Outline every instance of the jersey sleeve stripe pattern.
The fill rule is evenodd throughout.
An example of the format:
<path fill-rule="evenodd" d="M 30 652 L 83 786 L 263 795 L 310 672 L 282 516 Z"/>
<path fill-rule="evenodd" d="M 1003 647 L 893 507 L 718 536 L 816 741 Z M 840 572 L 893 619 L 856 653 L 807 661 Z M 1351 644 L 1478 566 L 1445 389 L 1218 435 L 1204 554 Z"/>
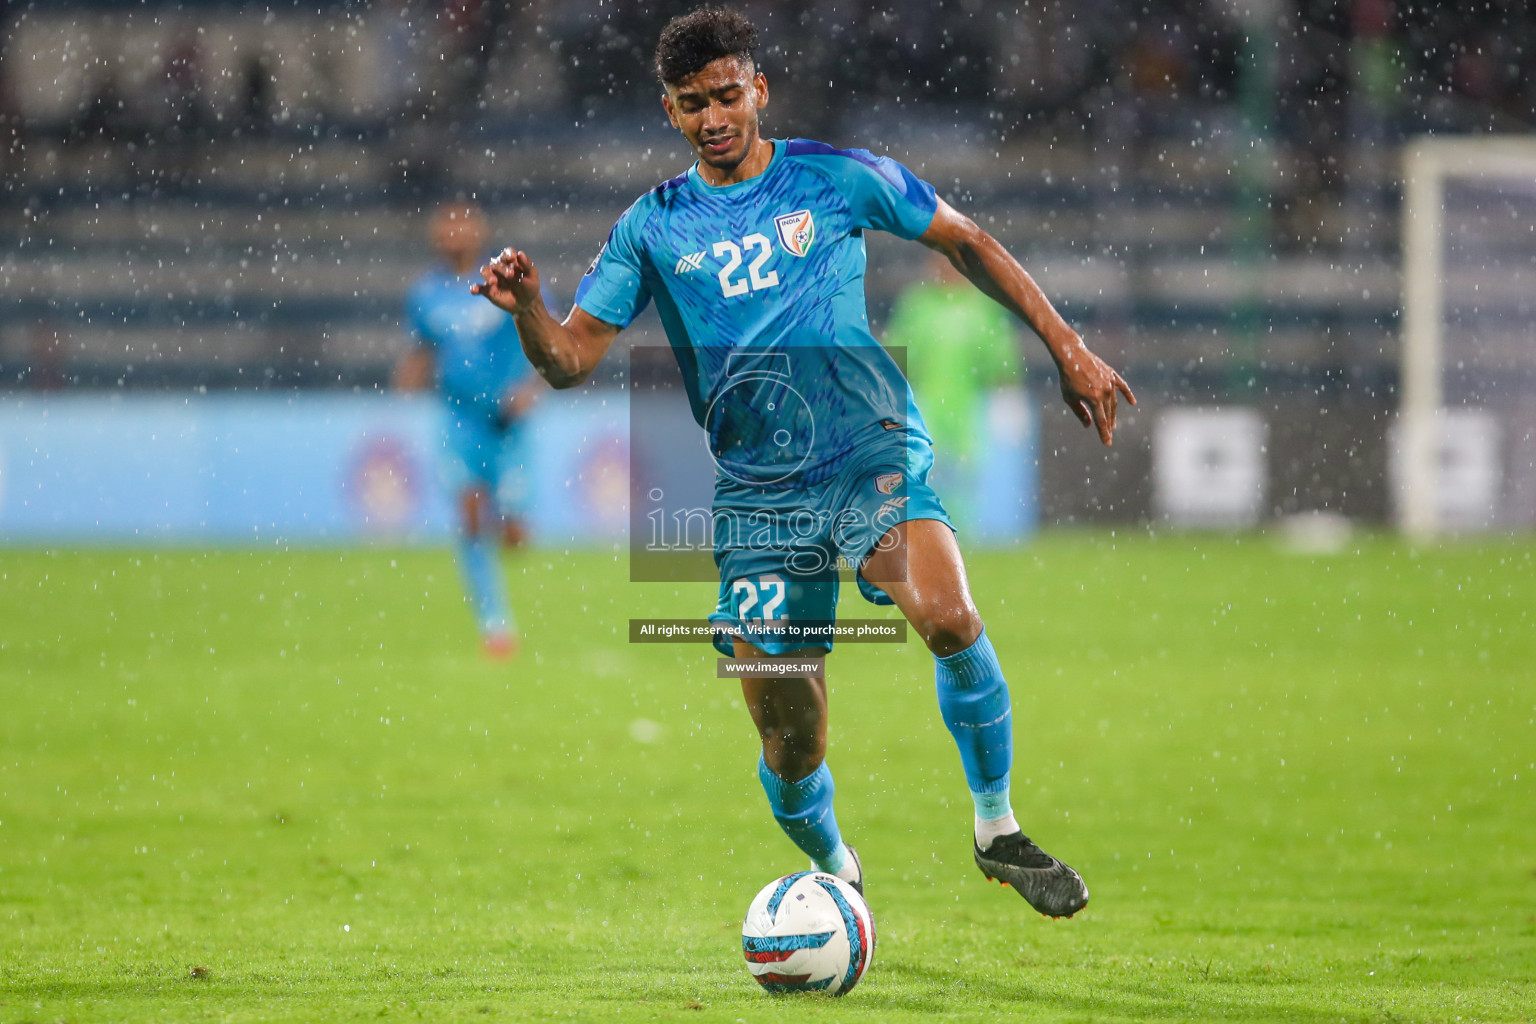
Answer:
<path fill-rule="evenodd" d="M 931 222 L 937 206 L 937 196 L 931 185 L 914 175 L 903 165 L 889 157 L 877 156 L 864 149 L 837 149 L 825 143 L 803 139 L 788 141 L 786 153 L 831 178 L 849 198 L 856 214 L 871 222 L 866 225 L 912 240 L 922 235 Z M 873 171 L 903 202 L 897 202 L 884 190 L 861 187 L 857 179 Z"/>

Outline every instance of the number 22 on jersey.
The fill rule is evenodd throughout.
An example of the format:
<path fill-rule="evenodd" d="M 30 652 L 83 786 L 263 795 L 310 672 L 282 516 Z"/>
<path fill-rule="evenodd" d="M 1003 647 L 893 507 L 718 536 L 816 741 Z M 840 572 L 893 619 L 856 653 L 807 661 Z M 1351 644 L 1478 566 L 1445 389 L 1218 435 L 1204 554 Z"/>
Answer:
<path fill-rule="evenodd" d="M 736 241 L 724 240 L 715 243 L 712 254 L 718 258 L 726 258 L 727 262 L 717 275 L 724 296 L 730 298 L 774 287 L 780 283 L 777 271 L 762 272 L 763 264 L 772 256 L 772 243 L 768 237 L 760 233 L 753 233 L 744 237 L 739 245 Z M 745 254 L 755 254 L 747 265 L 746 274 L 737 276 L 742 267 L 745 249 Z"/>

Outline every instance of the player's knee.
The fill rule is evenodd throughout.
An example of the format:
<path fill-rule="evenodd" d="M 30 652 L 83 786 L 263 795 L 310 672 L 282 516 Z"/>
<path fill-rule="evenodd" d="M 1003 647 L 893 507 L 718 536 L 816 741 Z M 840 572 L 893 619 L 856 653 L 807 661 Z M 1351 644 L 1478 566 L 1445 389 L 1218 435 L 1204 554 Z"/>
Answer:
<path fill-rule="evenodd" d="M 933 654 L 939 657 L 946 657 L 966 649 L 980 636 L 983 626 L 980 616 L 969 602 L 955 601 L 946 601 L 924 609 L 919 628 L 925 642 Z"/>
<path fill-rule="evenodd" d="M 795 782 L 807 777 L 818 769 L 824 757 L 824 748 L 813 730 L 782 727 L 764 730 L 762 734 L 764 760 L 775 774 L 786 781 Z"/>
<path fill-rule="evenodd" d="M 765 760 L 775 775 L 789 783 L 797 783 L 811 776 L 821 765 L 824 758 L 818 754 L 791 758 L 787 757 L 773 758 L 765 755 Z"/>
<path fill-rule="evenodd" d="M 480 488 L 467 488 L 460 495 L 459 501 L 461 528 L 466 535 L 479 536 L 488 518 L 488 495 Z"/>
<path fill-rule="evenodd" d="M 527 538 L 527 530 L 520 521 L 513 519 L 507 519 L 502 524 L 502 543 L 505 548 L 519 548 L 525 545 Z"/>

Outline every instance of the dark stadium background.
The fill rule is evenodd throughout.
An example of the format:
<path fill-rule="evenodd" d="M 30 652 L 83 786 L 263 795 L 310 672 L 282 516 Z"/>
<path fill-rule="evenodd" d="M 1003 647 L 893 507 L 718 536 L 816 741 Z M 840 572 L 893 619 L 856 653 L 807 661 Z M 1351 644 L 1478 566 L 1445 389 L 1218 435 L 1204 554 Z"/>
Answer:
<path fill-rule="evenodd" d="M 762 2 L 742 5 L 761 24 L 773 98 L 766 130 L 884 151 L 906 161 L 1015 250 L 1094 346 L 1124 371 L 1143 400 L 1110 452 L 1095 451 L 1055 400 L 1042 348 L 1030 348 L 1029 386 L 1041 401 L 1041 497 L 1044 522 L 1131 521 L 1151 517 L 1149 418 L 1170 403 L 1256 406 L 1269 426 L 1267 516 L 1322 509 L 1379 522 L 1391 515 L 1385 439 L 1398 378 L 1400 143 L 1416 133 L 1527 133 L 1536 119 L 1536 22 L 1521 3 L 1413 4 L 1386 0 L 1239 2 Z M 499 235 L 538 254 L 563 302 L 615 217 L 645 188 L 682 170 L 688 157 L 662 116 L 647 60 L 660 24 L 687 3 L 404 1 L 369 3 L 12 3 L 0 7 L 0 403 L 22 393 L 368 391 L 383 388 L 402 345 L 401 296 L 425 261 L 424 212 L 439 198 L 470 195 L 487 204 Z M 920 251 L 879 238 L 871 243 L 870 302 L 877 331 L 897 291 L 919 274 Z M 614 388 L 626 372 L 618 350 L 593 388 Z M 651 314 L 624 341 L 660 342 Z"/>

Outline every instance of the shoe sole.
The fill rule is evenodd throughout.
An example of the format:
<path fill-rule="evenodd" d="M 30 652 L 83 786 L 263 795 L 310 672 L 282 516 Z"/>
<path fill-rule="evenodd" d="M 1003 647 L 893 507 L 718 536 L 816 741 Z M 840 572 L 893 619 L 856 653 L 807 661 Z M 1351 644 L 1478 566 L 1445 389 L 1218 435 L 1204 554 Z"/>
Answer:
<path fill-rule="evenodd" d="M 1052 920 L 1057 920 L 1070 919 L 1087 907 L 1089 901 L 1085 901 L 1081 907 L 1071 913 L 1058 915 L 1049 914 L 1039 911 L 1031 905 L 1031 909 L 1034 909 L 1043 916 L 1047 917 Z M 988 881 L 997 881 L 1000 886 L 1006 888 L 1013 888 L 1010 883 L 1004 880 L 999 880 L 990 875 L 987 875 L 983 872 Z M 1024 894 L 1020 893 L 1022 899 Z"/>

